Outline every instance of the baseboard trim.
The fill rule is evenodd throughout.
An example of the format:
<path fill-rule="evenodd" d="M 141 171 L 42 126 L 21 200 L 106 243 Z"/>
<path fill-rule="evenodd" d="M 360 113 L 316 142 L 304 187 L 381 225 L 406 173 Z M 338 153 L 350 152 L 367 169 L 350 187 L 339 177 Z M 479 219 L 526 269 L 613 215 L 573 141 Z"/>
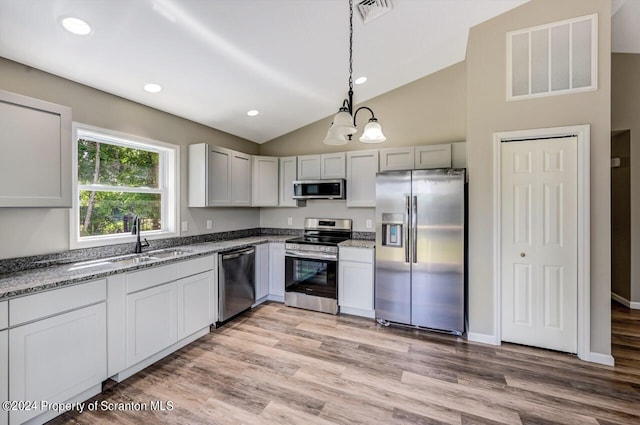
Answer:
<path fill-rule="evenodd" d="M 111 377 L 115 382 L 121 382 L 126 379 L 156 362 L 200 338 L 210 332 L 210 327 L 208 326 L 202 329 L 164 349 L 161 351 L 137 363 Z"/>
<path fill-rule="evenodd" d="M 609 354 L 605 354 L 593 352 L 589 352 L 589 359 L 584 359 L 590 362 L 609 366 L 614 366 L 615 364 L 615 360 L 613 356 Z"/>
<path fill-rule="evenodd" d="M 363 317 L 373 319 L 375 318 L 375 310 L 365 310 L 356 308 L 344 307 L 340 307 L 339 310 L 340 314 L 345 314 Z"/>
<path fill-rule="evenodd" d="M 467 340 L 470 341 L 497 346 L 501 345 L 501 341 L 498 341 L 495 335 L 483 334 L 479 333 L 467 332 Z"/>
<path fill-rule="evenodd" d="M 640 302 L 633 302 L 613 292 L 611 294 L 611 299 L 618 302 L 628 308 L 632 309 L 636 309 L 640 310 Z"/>

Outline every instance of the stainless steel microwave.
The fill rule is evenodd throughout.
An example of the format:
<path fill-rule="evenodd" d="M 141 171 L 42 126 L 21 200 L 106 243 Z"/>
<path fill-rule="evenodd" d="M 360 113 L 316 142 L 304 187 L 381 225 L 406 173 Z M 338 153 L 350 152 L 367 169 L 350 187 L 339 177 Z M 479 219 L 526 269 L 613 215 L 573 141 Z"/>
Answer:
<path fill-rule="evenodd" d="M 292 198 L 300 200 L 315 199 L 346 199 L 346 188 L 345 179 L 333 179 L 329 180 L 302 180 L 293 182 L 294 189 Z"/>

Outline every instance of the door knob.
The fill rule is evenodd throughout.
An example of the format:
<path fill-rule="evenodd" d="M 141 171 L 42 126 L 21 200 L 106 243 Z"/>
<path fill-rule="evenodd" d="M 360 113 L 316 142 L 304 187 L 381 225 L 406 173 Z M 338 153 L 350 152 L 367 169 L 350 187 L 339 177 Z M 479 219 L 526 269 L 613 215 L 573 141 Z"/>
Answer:
<path fill-rule="evenodd" d="M 521 252 L 520 255 L 520 257 L 524 257 L 527 255 L 523 252 Z"/>

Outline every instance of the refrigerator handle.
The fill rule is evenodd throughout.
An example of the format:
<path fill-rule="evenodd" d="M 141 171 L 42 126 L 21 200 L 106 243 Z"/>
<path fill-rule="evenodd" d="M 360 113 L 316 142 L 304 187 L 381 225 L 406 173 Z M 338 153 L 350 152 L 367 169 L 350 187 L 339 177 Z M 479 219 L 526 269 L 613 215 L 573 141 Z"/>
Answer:
<path fill-rule="evenodd" d="M 410 229 L 409 231 L 410 225 L 410 196 L 407 195 L 405 198 L 405 226 L 404 224 L 405 232 L 404 238 L 405 256 L 405 262 L 410 264 L 410 246 L 409 242 L 410 236 Z"/>
<path fill-rule="evenodd" d="M 417 196 L 413 196 L 412 209 L 412 222 L 411 226 L 413 233 L 412 243 L 413 253 L 413 263 L 417 263 L 417 255 L 418 233 L 418 227 Z"/>

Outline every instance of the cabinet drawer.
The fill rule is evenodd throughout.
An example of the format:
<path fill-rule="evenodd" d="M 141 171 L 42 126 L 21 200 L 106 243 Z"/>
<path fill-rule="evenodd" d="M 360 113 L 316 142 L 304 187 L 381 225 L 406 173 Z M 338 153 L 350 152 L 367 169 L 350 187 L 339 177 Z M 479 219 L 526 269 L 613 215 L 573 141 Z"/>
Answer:
<path fill-rule="evenodd" d="M 339 255 L 339 261 L 350 261 L 368 263 L 372 264 L 374 259 L 374 250 L 367 248 L 340 248 Z"/>
<path fill-rule="evenodd" d="M 10 305 L 9 324 L 13 327 L 28 322 L 64 312 L 76 309 L 106 300 L 106 280 L 103 279 L 95 281 L 48 291 L 15 299 L 9 300 Z"/>
<path fill-rule="evenodd" d="M 178 268 L 176 263 L 167 265 L 154 267 L 138 271 L 135 271 L 127 274 L 126 279 L 126 292 L 127 294 L 135 292 L 158 285 L 164 283 L 176 280 L 178 276 Z"/>
<path fill-rule="evenodd" d="M 177 272 L 178 278 L 186 277 L 214 269 L 216 263 L 213 256 L 205 256 L 194 259 L 178 263 L 177 264 L 178 271 Z"/>
<path fill-rule="evenodd" d="M 8 327 L 8 302 L 4 301 L 6 302 L 0 302 L 0 330 L 4 329 Z"/>

